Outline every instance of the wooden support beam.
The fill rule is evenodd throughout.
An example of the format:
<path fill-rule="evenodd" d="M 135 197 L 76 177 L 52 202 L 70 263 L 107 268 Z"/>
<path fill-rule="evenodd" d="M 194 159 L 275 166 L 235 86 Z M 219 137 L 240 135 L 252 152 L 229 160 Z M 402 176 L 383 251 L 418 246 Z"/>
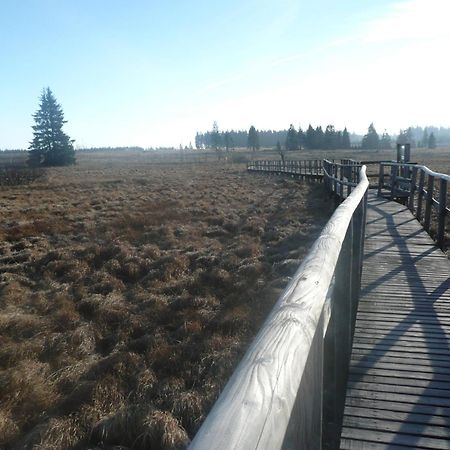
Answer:
<path fill-rule="evenodd" d="M 438 222 L 437 239 L 438 245 L 442 248 L 445 243 L 446 224 L 447 214 L 447 191 L 448 183 L 446 179 L 441 178 L 439 186 L 439 195 L 438 218 Z"/>
<path fill-rule="evenodd" d="M 428 232 L 430 231 L 431 216 L 433 199 L 434 187 L 434 176 L 432 175 L 428 175 L 427 186 L 427 191 L 425 209 L 424 225 L 424 229 Z"/>
<path fill-rule="evenodd" d="M 416 217 L 419 221 L 421 221 L 424 192 L 424 186 L 425 174 L 424 170 L 420 169 L 419 177 L 418 194 Z"/>

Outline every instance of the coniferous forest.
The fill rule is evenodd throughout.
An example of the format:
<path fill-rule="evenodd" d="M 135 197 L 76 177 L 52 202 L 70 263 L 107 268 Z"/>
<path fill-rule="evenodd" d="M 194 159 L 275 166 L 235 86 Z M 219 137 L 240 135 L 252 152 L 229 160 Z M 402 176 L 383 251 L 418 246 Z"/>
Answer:
<path fill-rule="evenodd" d="M 338 131 L 333 125 L 312 127 L 311 123 L 305 130 L 297 129 L 291 124 L 289 128 L 282 130 L 258 130 L 252 125 L 249 130 L 233 130 L 221 131 L 215 121 L 212 130 L 204 132 L 197 132 L 195 138 L 195 148 L 200 149 L 210 149 L 220 147 L 228 149 L 246 147 L 254 150 L 258 148 L 275 148 L 279 146 L 286 150 L 310 149 L 308 150 L 320 149 L 327 150 L 356 148 L 370 150 L 391 148 L 397 143 L 410 143 L 412 147 L 423 148 L 434 148 L 438 145 L 450 145 L 450 128 L 436 127 L 432 126 L 424 127 L 409 127 L 392 136 L 385 131 L 378 133 L 373 123 L 369 125 L 367 133 L 362 136 L 349 132 L 346 128 Z"/>

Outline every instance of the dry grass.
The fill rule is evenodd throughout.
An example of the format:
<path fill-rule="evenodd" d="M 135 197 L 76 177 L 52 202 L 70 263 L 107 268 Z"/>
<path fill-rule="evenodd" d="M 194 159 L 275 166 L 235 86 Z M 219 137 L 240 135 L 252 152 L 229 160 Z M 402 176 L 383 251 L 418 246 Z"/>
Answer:
<path fill-rule="evenodd" d="M 0 447 L 7 449 L 78 449 L 85 448 L 182 449 L 192 437 L 279 294 L 332 211 L 320 184 L 303 184 L 293 180 L 245 174 L 241 166 L 189 165 L 151 165 L 142 157 L 81 157 L 78 167 L 49 169 L 45 178 L 27 186 L 6 187 L 0 193 L 2 211 L 0 267 Z"/>

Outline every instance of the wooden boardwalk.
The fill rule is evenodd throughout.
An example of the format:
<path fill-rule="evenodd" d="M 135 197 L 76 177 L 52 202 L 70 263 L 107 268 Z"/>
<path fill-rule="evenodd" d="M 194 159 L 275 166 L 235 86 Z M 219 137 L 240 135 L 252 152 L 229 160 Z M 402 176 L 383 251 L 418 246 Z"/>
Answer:
<path fill-rule="evenodd" d="M 368 204 L 365 247 L 360 300 L 357 314 L 340 447 L 344 449 L 386 449 L 415 448 L 450 449 L 450 262 L 406 207 L 394 202 L 378 198 L 370 192 Z"/>

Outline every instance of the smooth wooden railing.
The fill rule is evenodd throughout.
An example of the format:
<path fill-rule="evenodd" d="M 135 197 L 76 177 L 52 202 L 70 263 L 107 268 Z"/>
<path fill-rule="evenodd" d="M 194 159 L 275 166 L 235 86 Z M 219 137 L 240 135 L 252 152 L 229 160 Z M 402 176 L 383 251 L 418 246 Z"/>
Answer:
<path fill-rule="evenodd" d="M 322 442 L 332 445 L 338 442 L 343 409 L 353 330 L 359 294 L 363 251 L 368 182 L 363 166 L 359 175 L 360 180 L 351 193 L 338 207 L 278 301 L 224 389 L 190 446 L 191 450 L 234 450 L 297 448 L 314 450 L 322 448 Z"/>
<path fill-rule="evenodd" d="M 310 160 L 260 160 L 252 161 L 247 164 L 247 171 L 278 173 L 282 175 L 282 173 L 300 176 L 319 178 L 323 177 L 323 164 L 322 160 L 316 159 Z"/>
<path fill-rule="evenodd" d="M 362 166 L 357 161 L 351 160 L 343 160 L 339 163 L 334 161 L 324 160 L 323 164 L 324 182 L 327 189 L 330 193 L 334 194 L 341 199 L 348 197 L 353 189 L 358 185 L 360 170 Z"/>
<path fill-rule="evenodd" d="M 445 243 L 447 219 L 450 217 L 450 210 L 447 206 L 448 191 L 450 176 L 445 174 L 435 172 L 422 165 L 396 163 L 392 162 L 382 162 L 380 165 L 378 189 L 378 194 L 382 195 L 384 188 L 388 188 L 390 199 L 397 199 L 401 198 L 406 203 L 413 214 L 422 224 L 424 228 L 435 240 L 439 246 L 443 247 Z"/>

